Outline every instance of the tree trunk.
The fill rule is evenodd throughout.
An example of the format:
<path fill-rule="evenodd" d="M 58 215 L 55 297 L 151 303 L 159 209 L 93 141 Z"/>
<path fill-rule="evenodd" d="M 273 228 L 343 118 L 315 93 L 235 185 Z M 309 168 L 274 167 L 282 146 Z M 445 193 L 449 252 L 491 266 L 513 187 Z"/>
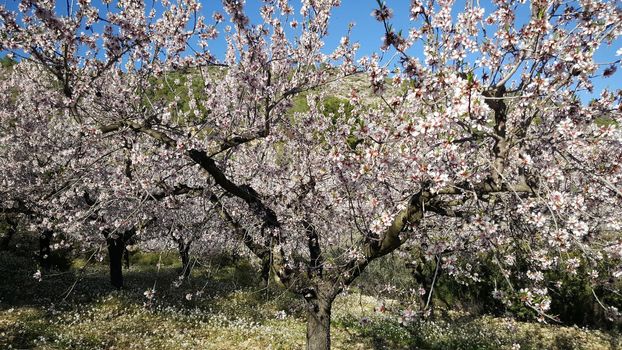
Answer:
<path fill-rule="evenodd" d="M 330 349 L 330 328 L 331 314 L 332 300 L 325 298 L 314 299 L 308 300 L 307 341 L 307 350 L 326 350 Z"/>
<path fill-rule="evenodd" d="M 182 275 L 184 279 L 188 278 L 190 276 L 191 270 L 191 264 L 189 252 L 190 247 L 191 243 L 190 242 L 183 244 L 185 243 L 181 240 L 178 244 L 179 247 L 179 251 L 182 264 Z"/>
<path fill-rule="evenodd" d="M 427 305 L 429 310 L 429 317 L 433 317 L 434 301 L 429 294 L 432 292 L 432 287 L 434 278 L 424 269 L 424 265 L 423 261 L 419 261 L 416 265 L 406 265 L 409 267 L 413 268 L 412 273 L 415 279 L 419 286 L 425 288 L 425 294 L 419 294 L 419 305 L 421 310 L 425 310 Z M 428 306 L 427 303 L 429 298 L 430 302 Z"/>
<path fill-rule="evenodd" d="M 270 261 L 270 257 L 266 257 L 262 259 L 261 266 L 261 276 L 262 280 L 266 287 L 269 285 L 270 279 L 271 266 Z"/>
<path fill-rule="evenodd" d="M 8 227 L 6 231 L 0 240 L 0 250 L 7 250 L 9 249 L 10 241 L 17 231 L 17 222 L 9 218 L 9 219 L 5 220 L 8 225 Z"/>
<path fill-rule="evenodd" d="M 125 248 L 121 237 L 114 238 L 113 239 L 114 235 L 109 235 L 106 239 L 108 248 L 109 258 L 110 273 L 111 283 L 115 288 L 120 289 L 123 287 L 122 260 Z"/>
<path fill-rule="evenodd" d="M 51 258 L 50 256 L 51 252 L 50 245 L 51 239 L 53 235 L 53 231 L 46 229 L 41 234 L 39 237 L 39 257 L 40 267 L 45 270 L 49 270 L 51 266 Z"/>
<path fill-rule="evenodd" d="M 128 269 L 130 268 L 130 254 L 127 248 L 124 248 L 123 254 L 123 258 L 125 263 L 125 268 Z"/>

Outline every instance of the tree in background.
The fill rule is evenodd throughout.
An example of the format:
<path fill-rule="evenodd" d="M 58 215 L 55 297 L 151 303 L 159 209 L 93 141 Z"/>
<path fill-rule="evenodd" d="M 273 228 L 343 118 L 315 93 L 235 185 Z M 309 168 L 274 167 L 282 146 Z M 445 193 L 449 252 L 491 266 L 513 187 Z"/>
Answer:
<path fill-rule="evenodd" d="M 130 223 L 128 211 L 147 218 L 144 202 L 130 207 L 115 198 L 130 187 L 150 193 L 156 185 L 173 190 L 177 184 L 203 188 L 201 195 L 220 218 L 221 233 L 238 240 L 259 258 L 277 283 L 304 297 L 308 306 L 307 340 L 309 350 L 330 348 L 330 317 L 333 300 L 351 284 L 371 262 L 402 247 L 415 248 L 455 278 L 478 280 L 469 267 L 482 255 L 492 256 L 503 277 L 495 294 L 507 304 L 518 299 L 539 317 L 547 319 L 553 285 L 543 275 L 552 270 L 589 273 L 593 285 L 615 290 L 620 273 L 622 185 L 620 134 L 620 94 L 606 91 L 588 105 L 580 102 L 578 93 L 591 89 L 593 80 L 610 74 L 620 61 L 609 62 L 604 70 L 592 59 L 597 47 L 620 37 L 620 11 L 614 2 L 494 2 L 491 12 L 469 1 L 456 17 L 452 1 L 411 2 L 409 27 L 399 31 L 391 25 L 392 10 L 381 1 L 373 14 L 385 27 L 382 51 L 395 56 L 386 64 L 376 55 L 355 60 L 357 46 L 346 35 L 335 50 L 326 55 L 323 41 L 335 0 L 302 1 L 297 11 L 286 1 L 267 1 L 261 10 L 263 22 L 253 26 L 240 1 L 223 0 L 224 15 L 216 12 L 210 20 L 198 15 L 199 4 L 190 0 L 156 9 L 137 2 L 120 2 L 103 10 L 83 0 L 65 16 L 57 13 L 49 2 L 23 1 L 20 16 L 1 9 L 0 46 L 29 61 L 42 71 L 38 76 L 24 76 L 25 85 L 45 98 L 38 104 L 57 117 L 57 127 L 77 128 L 104 150 L 126 140 L 132 169 L 142 175 L 128 177 L 114 161 L 100 162 L 119 181 L 101 182 L 96 190 L 119 208 L 120 227 Z M 362 89 L 350 91 L 347 104 L 326 111 L 327 85 L 363 72 L 369 77 L 371 97 Z M 219 61 L 209 53 L 210 40 L 223 34 L 228 45 L 225 60 Z M 292 97 L 305 95 L 308 111 L 291 113 Z M 515 15 L 527 8 L 530 15 L 526 23 L 518 23 Z M 527 271 L 516 268 L 516 260 L 528 261 Z M 604 276 L 596 268 L 606 263 L 609 269 Z M 294 35 L 286 35 L 284 26 L 292 26 Z M 422 58 L 409 54 L 422 48 Z M 45 76 L 49 84 L 34 84 Z M 514 287 L 517 277 L 525 287 Z"/>

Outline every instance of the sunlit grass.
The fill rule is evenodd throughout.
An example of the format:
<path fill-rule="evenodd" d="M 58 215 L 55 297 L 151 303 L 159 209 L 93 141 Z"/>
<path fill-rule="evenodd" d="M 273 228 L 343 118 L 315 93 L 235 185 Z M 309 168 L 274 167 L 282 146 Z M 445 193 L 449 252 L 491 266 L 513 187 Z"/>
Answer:
<path fill-rule="evenodd" d="M 107 269 L 104 264 L 90 264 L 66 301 L 62 301 L 63 292 L 75 282 L 77 269 L 67 274 L 46 275 L 41 283 L 32 278 L 28 259 L 5 255 L 0 260 L 0 273 L 5 281 L 0 287 L 0 348 L 69 349 L 303 349 L 305 344 L 305 304 L 296 295 L 275 288 L 262 286 L 253 265 L 246 261 L 223 264 L 216 261 L 199 267 L 194 271 L 191 280 L 175 287 L 179 267 L 176 261 L 170 260 L 158 270 L 153 256 L 144 256 L 125 273 L 126 290 L 114 291 L 108 286 Z M 396 301 L 382 300 L 388 311 L 381 313 L 374 310 L 380 300 L 354 291 L 338 298 L 333 309 L 332 335 L 334 349 L 509 349 L 520 344 L 520 349 L 617 349 L 621 344 L 615 335 L 596 331 L 513 321 L 505 318 L 473 317 L 453 312 L 444 312 L 434 320 L 404 325 L 398 323 L 399 307 Z M 155 284 L 156 293 L 150 306 L 143 292 Z M 84 261 L 74 261 L 74 266 L 83 267 Z"/>

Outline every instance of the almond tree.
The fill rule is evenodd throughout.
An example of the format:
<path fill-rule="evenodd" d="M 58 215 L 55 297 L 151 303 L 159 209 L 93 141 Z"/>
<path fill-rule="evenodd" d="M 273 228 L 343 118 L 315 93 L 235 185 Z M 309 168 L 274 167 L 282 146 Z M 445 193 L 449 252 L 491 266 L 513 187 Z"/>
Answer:
<path fill-rule="evenodd" d="M 516 295 L 540 317 L 549 317 L 549 288 L 541 273 L 559 267 L 575 272 L 608 260 L 611 276 L 593 276 L 594 285 L 622 275 L 620 231 L 622 199 L 620 93 L 606 91 L 589 104 L 580 102 L 579 93 L 592 89 L 593 80 L 612 74 L 621 61 L 614 59 L 603 67 L 592 58 L 597 47 L 620 38 L 620 10 L 614 2 L 496 1 L 486 9 L 470 1 L 457 17 L 452 15 L 453 1 L 412 1 L 409 28 L 397 29 L 391 25 L 392 10 L 381 1 L 373 14 L 385 27 L 382 50 L 393 58 L 387 63 L 375 55 L 355 61 L 356 46 L 346 35 L 338 48 L 326 55 L 323 40 L 335 0 L 302 1 L 298 12 L 286 1 L 267 1 L 261 12 L 263 23 L 252 26 L 241 1 L 224 0 L 225 15 L 216 12 L 210 22 L 197 14 L 200 5 L 191 0 L 168 6 L 159 14 L 133 2 L 119 2 L 119 12 L 100 13 L 86 1 L 63 18 L 45 2 L 23 1 L 21 19 L 3 10 L 2 47 L 37 63 L 56 77 L 58 98 L 45 105 L 65 113 L 66 121 L 94 131 L 97 137 L 132 137 L 132 166 L 140 168 L 152 156 L 166 162 L 167 158 L 189 163 L 180 177 L 171 172 L 170 182 L 204 186 L 204 194 L 230 232 L 267 266 L 273 279 L 304 297 L 308 305 L 307 348 L 329 349 L 331 304 L 372 262 L 406 245 L 424 247 L 426 254 L 443 255 L 443 267 L 463 277 L 469 273 L 457 261 L 481 253 L 494 254 L 500 270 L 509 275 L 517 256 L 530 256 L 530 288 L 516 291 L 508 278 L 504 291 Z M 336 113 L 324 109 L 325 87 L 363 70 L 368 75 L 373 98 L 360 89 L 349 92 L 347 102 Z M 207 49 L 222 30 L 228 47 L 225 59 L 218 62 Z M 309 111 L 291 113 L 292 97 L 305 96 Z M 531 15 L 524 25 L 514 17 L 526 8 Z M 86 26 L 93 28 L 94 34 L 77 34 Z M 285 34 L 285 25 L 293 27 L 294 37 Z M 422 47 L 423 58 L 410 54 Z"/>

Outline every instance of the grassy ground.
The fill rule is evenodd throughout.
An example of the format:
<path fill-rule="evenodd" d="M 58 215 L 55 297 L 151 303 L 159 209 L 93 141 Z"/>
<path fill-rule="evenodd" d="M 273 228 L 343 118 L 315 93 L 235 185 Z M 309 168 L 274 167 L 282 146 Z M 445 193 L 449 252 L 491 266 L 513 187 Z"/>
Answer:
<path fill-rule="evenodd" d="M 72 287 L 82 261 L 76 261 L 70 273 L 52 273 L 39 282 L 31 277 L 35 269 L 30 259 L 3 252 L 0 256 L 0 349 L 185 349 L 303 349 L 305 340 L 304 305 L 295 295 L 273 289 L 261 288 L 254 267 L 244 262 L 224 262 L 196 268 L 190 281 L 175 288 L 178 265 L 175 254 L 135 256 L 136 263 L 125 274 L 127 289 L 113 292 L 109 286 L 106 266 L 102 264 L 89 265 L 67 299 L 63 301 L 64 293 Z M 622 344 L 616 335 L 575 328 L 516 322 L 509 319 L 448 314 L 436 320 L 402 326 L 397 321 L 397 310 L 379 313 L 373 310 L 380 302 L 369 296 L 353 293 L 338 298 L 334 307 L 332 332 L 335 349 L 510 349 L 514 348 L 529 349 L 619 349 Z M 152 304 L 143 293 L 155 285 L 156 292 Z M 161 261 L 160 270 L 155 266 Z"/>

